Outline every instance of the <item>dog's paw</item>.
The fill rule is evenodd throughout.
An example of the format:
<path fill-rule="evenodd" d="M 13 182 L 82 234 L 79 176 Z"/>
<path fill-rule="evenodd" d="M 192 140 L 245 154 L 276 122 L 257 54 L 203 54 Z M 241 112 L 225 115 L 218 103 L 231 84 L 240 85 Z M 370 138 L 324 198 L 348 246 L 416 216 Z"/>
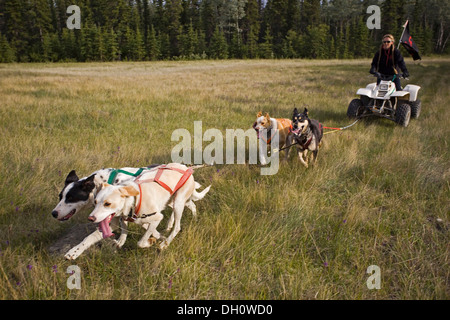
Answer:
<path fill-rule="evenodd" d="M 120 239 L 116 240 L 115 239 L 113 240 L 115 244 L 116 247 L 120 249 L 124 244 L 126 240 L 127 239 L 122 239 L 118 238 Z"/>
<path fill-rule="evenodd" d="M 148 239 L 148 242 L 150 246 L 151 246 L 155 244 L 156 244 L 157 240 L 157 239 L 152 236 Z"/>
<path fill-rule="evenodd" d="M 78 247 L 74 247 L 65 254 L 64 258 L 68 260 L 74 260 L 79 257 L 82 252 L 82 250 Z"/>
<path fill-rule="evenodd" d="M 159 245 L 159 249 L 161 250 L 165 250 L 169 245 L 168 241 L 166 240 L 162 241 Z"/>
<path fill-rule="evenodd" d="M 154 237 L 152 236 L 147 239 L 148 240 L 141 239 L 137 244 L 139 248 L 147 248 L 153 245 L 157 242 L 157 239 Z"/>

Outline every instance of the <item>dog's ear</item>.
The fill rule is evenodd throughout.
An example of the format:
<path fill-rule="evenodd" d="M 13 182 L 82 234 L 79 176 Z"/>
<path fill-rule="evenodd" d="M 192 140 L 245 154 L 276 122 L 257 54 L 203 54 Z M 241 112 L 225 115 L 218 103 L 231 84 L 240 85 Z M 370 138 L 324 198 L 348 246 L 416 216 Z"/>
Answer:
<path fill-rule="evenodd" d="M 71 183 L 79 180 L 79 178 L 76 173 L 75 170 L 74 170 L 70 171 L 70 172 L 66 178 L 65 182 L 65 186 L 66 186 Z"/>
<path fill-rule="evenodd" d="M 119 190 L 121 194 L 122 197 L 128 197 L 135 196 L 139 195 L 139 191 L 137 190 L 132 186 L 125 186 L 127 187 L 123 187 L 119 188 Z"/>
<path fill-rule="evenodd" d="M 266 119 L 270 120 L 270 116 L 269 113 L 266 112 L 265 117 Z"/>
<path fill-rule="evenodd" d="M 293 114 L 297 114 L 298 113 L 298 109 L 296 107 L 295 109 L 294 107 Z"/>
<path fill-rule="evenodd" d="M 305 106 L 304 112 L 303 112 L 307 117 L 308 115 L 308 110 Z"/>
<path fill-rule="evenodd" d="M 95 173 L 87 178 L 82 182 L 82 189 L 89 192 L 92 191 L 95 187 L 94 179 L 95 177 Z"/>
<path fill-rule="evenodd" d="M 258 118 L 262 116 L 262 111 L 259 111 L 257 115 L 257 119 Z"/>

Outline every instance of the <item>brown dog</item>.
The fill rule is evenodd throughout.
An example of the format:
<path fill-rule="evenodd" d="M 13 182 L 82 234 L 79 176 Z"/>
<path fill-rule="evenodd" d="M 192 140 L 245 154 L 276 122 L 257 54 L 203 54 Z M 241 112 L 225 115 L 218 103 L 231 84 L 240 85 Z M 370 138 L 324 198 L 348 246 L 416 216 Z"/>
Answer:
<path fill-rule="evenodd" d="M 272 143 L 273 139 L 278 139 L 279 145 L 274 148 L 281 148 L 285 146 L 287 142 L 291 140 L 291 134 L 292 124 L 291 120 L 284 118 L 279 119 L 273 118 L 272 119 L 268 113 L 264 115 L 261 111 L 257 114 L 257 118 L 253 126 L 253 127 L 257 132 L 260 145 L 259 152 L 261 165 L 267 164 L 266 151 L 264 147 L 271 146 L 272 148 Z M 289 152 L 289 149 L 286 149 L 285 154 L 285 159 L 287 160 Z"/>

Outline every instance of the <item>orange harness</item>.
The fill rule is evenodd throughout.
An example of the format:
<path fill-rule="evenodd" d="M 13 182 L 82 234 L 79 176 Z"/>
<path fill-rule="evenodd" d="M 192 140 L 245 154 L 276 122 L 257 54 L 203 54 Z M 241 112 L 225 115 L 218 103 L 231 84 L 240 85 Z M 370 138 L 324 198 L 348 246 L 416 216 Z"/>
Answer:
<path fill-rule="evenodd" d="M 268 138 L 266 142 L 263 136 L 261 136 L 261 138 L 266 144 L 270 144 L 273 137 L 276 135 L 277 131 L 278 130 L 282 130 L 289 126 L 290 130 L 294 129 L 293 128 L 290 120 L 285 118 L 280 118 L 282 119 L 275 119 L 278 127 L 278 124 L 281 124 L 281 129 L 275 128 L 274 132 L 269 139 Z M 270 135 L 270 131 L 271 132 L 273 128 L 272 128 L 268 131 Z"/>
<path fill-rule="evenodd" d="M 169 192 L 171 196 L 182 187 L 193 173 L 193 169 L 189 168 L 187 170 L 183 170 L 178 168 L 170 167 L 165 166 L 167 165 L 163 165 L 156 168 L 154 168 L 158 170 L 154 178 L 143 180 L 139 180 L 141 176 L 137 177 L 134 182 L 138 184 L 140 194 L 138 202 L 136 206 L 136 209 L 131 217 L 130 215 L 127 220 L 132 222 L 138 218 L 142 200 L 142 193 L 141 184 L 146 183 L 155 182 L 165 189 Z M 160 180 L 162 174 L 164 170 L 173 170 L 183 174 L 173 190 L 165 183 Z"/>

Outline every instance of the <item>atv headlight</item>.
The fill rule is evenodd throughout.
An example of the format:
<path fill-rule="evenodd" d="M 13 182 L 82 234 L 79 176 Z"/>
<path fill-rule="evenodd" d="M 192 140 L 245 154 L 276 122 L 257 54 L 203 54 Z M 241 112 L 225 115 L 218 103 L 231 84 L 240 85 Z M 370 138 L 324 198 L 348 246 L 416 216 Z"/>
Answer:
<path fill-rule="evenodd" d="M 380 84 L 380 85 L 379 89 L 382 90 L 388 90 L 388 85 L 386 84 Z"/>

